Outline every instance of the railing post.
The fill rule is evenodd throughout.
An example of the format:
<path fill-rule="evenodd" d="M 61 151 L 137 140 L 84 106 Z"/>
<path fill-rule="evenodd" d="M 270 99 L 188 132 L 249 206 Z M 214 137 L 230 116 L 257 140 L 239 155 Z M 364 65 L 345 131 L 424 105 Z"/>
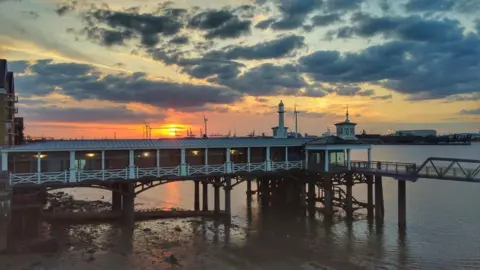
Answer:
<path fill-rule="evenodd" d="M 69 182 L 75 182 L 77 181 L 76 177 L 77 167 L 76 160 L 75 151 L 70 151 L 69 154 Z"/>
<path fill-rule="evenodd" d="M 41 182 L 41 152 L 37 152 L 37 183 L 40 184 Z"/>

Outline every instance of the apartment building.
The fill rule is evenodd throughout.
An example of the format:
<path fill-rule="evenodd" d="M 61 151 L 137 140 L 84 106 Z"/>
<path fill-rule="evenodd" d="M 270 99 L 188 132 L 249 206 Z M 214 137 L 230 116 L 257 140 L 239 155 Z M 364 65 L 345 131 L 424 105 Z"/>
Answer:
<path fill-rule="evenodd" d="M 15 105 L 18 101 L 18 98 L 15 94 L 14 76 L 13 72 L 8 72 L 8 64 L 6 59 L 0 59 L 0 147 L 10 146 L 15 144 L 15 140 L 16 130 L 19 130 L 16 126 L 15 115 L 19 112 Z"/>

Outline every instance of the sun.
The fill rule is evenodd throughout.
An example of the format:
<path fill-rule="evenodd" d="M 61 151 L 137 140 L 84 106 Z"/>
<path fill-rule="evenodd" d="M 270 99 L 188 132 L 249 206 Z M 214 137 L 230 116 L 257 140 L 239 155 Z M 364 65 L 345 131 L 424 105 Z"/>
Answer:
<path fill-rule="evenodd" d="M 184 125 L 180 124 L 166 124 L 157 129 L 160 132 L 158 132 L 161 137 L 175 137 L 183 135 L 186 129 Z"/>

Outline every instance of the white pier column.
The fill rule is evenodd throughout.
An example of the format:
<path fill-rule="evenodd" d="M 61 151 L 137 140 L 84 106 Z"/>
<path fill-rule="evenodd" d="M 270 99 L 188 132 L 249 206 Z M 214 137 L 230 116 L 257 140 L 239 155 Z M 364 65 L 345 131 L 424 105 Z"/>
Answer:
<path fill-rule="evenodd" d="M 327 150 L 325 150 L 325 159 L 324 157 L 325 162 L 324 167 L 325 165 L 325 172 L 329 172 L 329 162 L 330 164 L 329 157 L 329 151 Z"/>
<path fill-rule="evenodd" d="M 158 178 L 160 175 L 160 149 L 157 149 L 156 152 L 156 172 Z"/>
<path fill-rule="evenodd" d="M 77 180 L 77 167 L 76 160 L 75 151 L 70 151 L 69 154 L 69 182 L 76 182 Z"/>
<path fill-rule="evenodd" d="M 372 149 L 370 148 L 368 148 L 367 158 L 368 164 L 368 168 L 371 168 L 372 157 L 371 152 Z"/>
<path fill-rule="evenodd" d="M 2 152 L 1 161 L 1 167 L 2 171 L 8 171 L 8 152 Z"/>
<path fill-rule="evenodd" d="M 187 176 L 187 170 L 186 157 L 186 153 L 185 149 L 181 149 L 181 158 L 180 171 L 180 175 L 183 176 Z"/>
<path fill-rule="evenodd" d="M 101 166 L 102 176 L 102 180 L 105 180 L 105 150 L 102 150 L 101 153 Z"/>
<path fill-rule="evenodd" d="M 204 156 L 205 164 L 205 173 L 208 174 L 209 174 L 209 170 L 208 157 L 208 148 L 205 148 Z"/>
<path fill-rule="evenodd" d="M 247 164 L 249 173 L 251 171 L 250 167 L 251 159 L 251 149 L 249 146 L 247 149 Z"/>
<path fill-rule="evenodd" d="M 135 158 L 135 154 L 134 150 L 129 150 L 129 172 L 128 177 L 130 179 L 135 179 L 136 174 L 135 173 L 135 166 L 134 162 Z"/>
<path fill-rule="evenodd" d="M 269 171 L 273 170 L 272 169 L 271 158 L 270 149 L 271 151 L 270 147 L 267 147 L 266 150 L 266 169 L 264 170 Z"/>
<path fill-rule="evenodd" d="M 349 149 L 346 150 L 347 154 L 347 169 L 350 170 L 351 168 L 351 150 Z"/>
<path fill-rule="evenodd" d="M 231 153 L 230 151 L 233 151 L 229 148 L 227 148 L 226 156 L 225 161 L 225 171 L 226 173 L 230 173 L 232 172 L 232 168 Z"/>
<path fill-rule="evenodd" d="M 226 156 L 225 167 L 225 171 L 226 173 L 230 173 L 232 172 L 231 155 L 231 148 L 227 148 L 226 151 Z"/>
<path fill-rule="evenodd" d="M 37 152 L 37 183 L 40 184 L 41 182 L 41 152 Z"/>
<path fill-rule="evenodd" d="M 285 167 L 288 171 L 289 168 L 289 164 L 288 153 L 288 147 L 285 147 Z"/>

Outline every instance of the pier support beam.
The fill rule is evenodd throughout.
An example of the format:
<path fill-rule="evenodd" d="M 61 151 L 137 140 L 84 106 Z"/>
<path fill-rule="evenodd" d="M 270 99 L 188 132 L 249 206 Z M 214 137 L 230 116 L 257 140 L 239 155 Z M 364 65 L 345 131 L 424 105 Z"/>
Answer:
<path fill-rule="evenodd" d="M 195 211 L 199 211 L 200 209 L 200 185 L 199 181 L 194 181 L 194 209 Z"/>
<path fill-rule="evenodd" d="M 345 175 L 346 179 L 346 209 L 347 219 L 352 220 L 353 218 L 353 194 L 352 190 L 353 186 L 353 175 L 352 173 L 348 173 Z"/>
<path fill-rule="evenodd" d="M 122 194 L 117 190 L 115 190 L 120 188 L 120 185 L 115 183 L 113 187 L 114 189 L 112 192 L 112 211 L 115 212 L 121 212 L 122 210 L 122 199 L 123 201 Z"/>
<path fill-rule="evenodd" d="M 311 178 L 308 183 L 308 199 L 307 197 L 308 203 L 308 213 L 310 217 L 314 217 L 315 215 L 316 196 L 315 189 L 315 179 Z"/>
<path fill-rule="evenodd" d="M 324 199 L 324 215 L 329 218 L 333 216 L 333 198 L 332 179 L 332 175 L 328 173 L 327 173 L 323 175 L 324 179 L 323 178 L 324 185 L 324 190 L 325 194 Z"/>
<path fill-rule="evenodd" d="M 135 195 L 134 184 L 132 183 L 123 183 L 122 186 L 123 186 L 124 194 L 122 199 L 123 203 L 123 215 L 124 223 L 128 226 L 133 226 L 134 224 L 134 218 L 135 214 L 134 209 L 134 199 Z"/>
<path fill-rule="evenodd" d="M 249 199 L 252 195 L 252 194 L 251 181 L 252 183 L 251 179 L 248 179 L 246 180 L 247 184 L 247 190 L 246 192 L 248 198 L 249 196 Z"/>
<path fill-rule="evenodd" d="M 406 182 L 399 179 L 398 184 L 398 225 L 400 230 L 404 230 L 406 227 Z"/>
<path fill-rule="evenodd" d="M 221 182 L 220 184 L 220 179 L 219 177 L 215 177 L 214 184 L 214 212 L 215 214 L 219 214 L 220 210 L 220 188 Z"/>
<path fill-rule="evenodd" d="M 227 215 L 231 215 L 231 179 L 230 177 L 226 177 L 225 180 L 225 188 L 224 186 L 225 194 L 225 211 Z"/>
<path fill-rule="evenodd" d="M 204 211 L 208 211 L 208 182 L 202 182 L 202 192 L 203 190 L 202 199 L 202 210 Z"/>
<path fill-rule="evenodd" d="M 366 175 L 367 181 L 367 216 L 368 220 L 373 221 L 374 215 L 374 209 L 373 182 L 373 176 L 371 175 Z"/>
<path fill-rule="evenodd" d="M 375 176 L 375 216 L 376 222 L 381 223 L 383 223 L 384 215 L 384 206 L 383 193 L 383 189 L 382 176 L 376 175 Z"/>

